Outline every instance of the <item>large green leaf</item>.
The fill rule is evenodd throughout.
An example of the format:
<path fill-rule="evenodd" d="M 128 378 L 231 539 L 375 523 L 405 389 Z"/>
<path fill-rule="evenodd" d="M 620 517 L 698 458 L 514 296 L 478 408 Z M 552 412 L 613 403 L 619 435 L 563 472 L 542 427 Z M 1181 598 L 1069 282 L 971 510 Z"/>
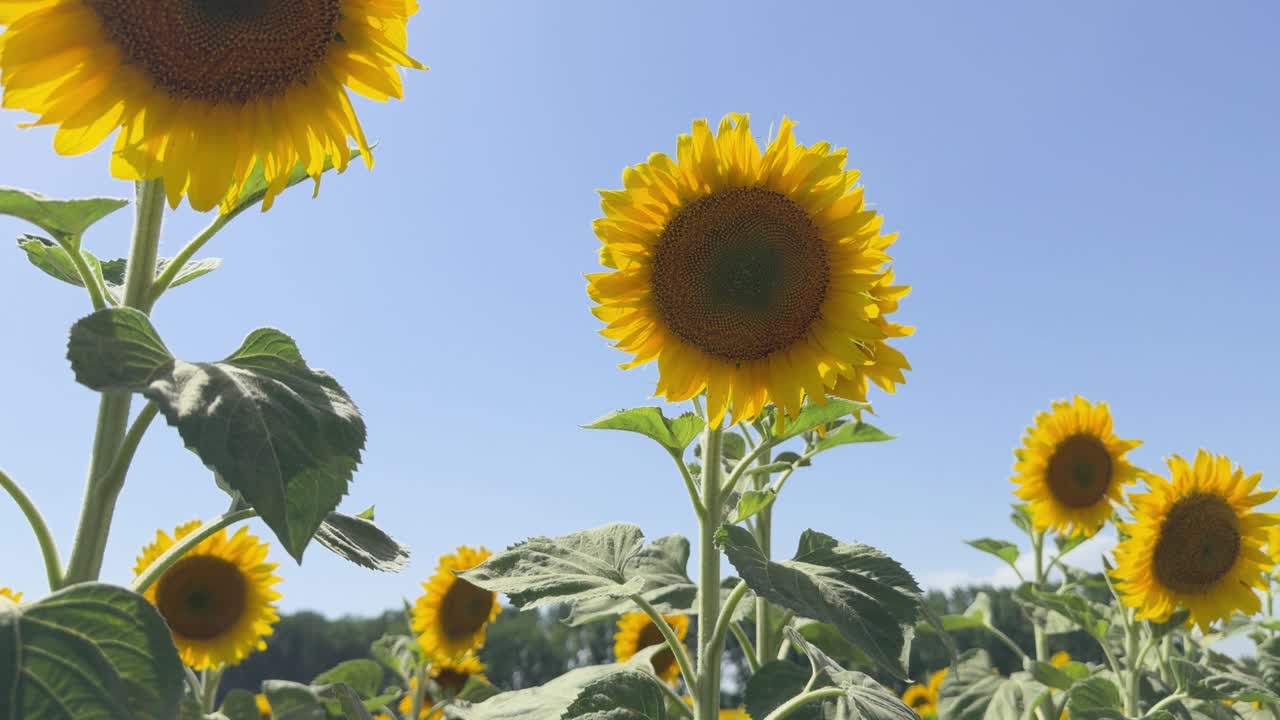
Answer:
<path fill-rule="evenodd" d="M 246 690 L 237 688 L 229 691 L 224 698 L 219 708 L 219 712 L 229 720 L 261 720 L 261 715 L 258 710 L 254 694 Z"/>
<path fill-rule="evenodd" d="M 781 442 L 817 428 L 870 407 L 868 403 L 836 398 L 827 398 L 824 404 L 807 402 L 794 420 L 785 419 L 782 432 L 775 437 L 775 442 Z"/>
<path fill-rule="evenodd" d="M 1032 720 L 1038 707 L 1051 696 L 1050 689 L 1038 681 L 1028 672 L 1016 672 L 1003 681 L 992 698 L 984 716 L 986 720 Z"/>
<path fill-rule="evenodd" d="M 370 521 L 358 516 L 350 516 L 339 513 L 329 513 L 314 537 L 320 544 L 346 560 L 366 568 L 386 572 L 399 572 L 409 565 L 409 549 L 396 541 Z"/>
<path fill-rule="evenodd" d="M 653 674 L 637 670 L 629 670 L 606 675 L 586 685 L 561 716 L 560 720 L 668 720 L 667 694 L 662 688 L 659 681 Z"/>
<path fill-rule="evenodd" d="M 843 544 L 824 534 L 809 529 L 802 536 L 795 557 L 790 561 L 773 562 L 763 553 L 750 532 L 737 526 L 726 525 L 717 530 L 716 541 L 723 548 L 740 575 L 757 594 L 778 605 L 794 610 L 798 615 L 829 623 L 839 629 L 842 635 L 876 662 L 899 677 L 905 676 L 901 660 L 907 638 L 919 616 L 920 590 L 912 576 L 896 561 L 872 547 L 860 544 Z"/>
<path fill-rule="evenodd" d="M 17 241 L 18 247 L 25 252 L 30 263 L 49 276 L 68 284 L 79 287 L 85 287 L 83 280 L 66 247 L 46 238 L 30 235 L 21 235 Z M 94 275 L 99 287 L 105 288 L 107 284 L 103 278 L 101 263 L 92 253 L 82 247 L 79 251 L 86 265 Z"/>
<path fill-rule="evenodd" d="M 816 448 L 820 451 L 847 444 L 890 441 L 897 438 L 874 426 L 858 421 L 844 423 L 833 431 L 828 433 L 816 443 Z"/>
<path fill-rule="evenodd" d="M 660 612 L 666 614 L 687 613 L 692 611 L 698 587 L 686 574 L 690 550 L 689 541 L 681 536 L 673 535 L 660 538 L 642 548 L 623 565 L 623 576 L 626 582 L 638 577 L 644 582 L 640 594 Z M 602 620 L 622 613 L 636 611 L 633 601 L 628 598 L 601 597 L 593 600 L 585 600 L 575 604 L 565 622 L 572 626 Z"/>
<path fill-rule="evenodd" d="M 1079 720 L 1125 720 L 1120 690 L 1112 680 L 1102 675 L 1096 675 L 1076 684 L 1070 692 L 1067 708 L 1070 717 Z"/>
<path fill-rule="evenodd" d="M 420 661 L 421 651 L 420 647 L 413 636 L 403 635 L 390 635 L 385 635 L 374 642 L 371 647 L 371 654 L 381 664 L 406 680 L 413 675 L 415 666 Z"/>
<path fill-rule="evenodd" d="M 129 200 L 113 198 L 94 198 L 70 200 L 57 200 L 32 192 L 10 187 L 0 187 L 0 214 L 14 216 L 32 223 L 57 238 L 71 242 L 73 247 L 78 246 L 78 238 L 88 227 L 115 211 L 128 204 Z"/>
<path fill-rule="evenodd" d="M 1058 624 L 1063 628 L 1079 628 L 1100 640 L 1104 639 L 1111 624 L 1109 620 L 1110 610 L 1107 606 L 1096 603 L 1078 594 L 1071 592 L 1055 592 L 1039 590 L 1030 583 L 1024 583 L 1015 590 L 1013 597 L 1020 602 L 1033 607 L 1037 607 L 1060 615 L 1070 622 Z"/>
<path fill-rule="evenodd" d="M 191 363 L 172 358 L 145 315 L 128 307 L 100 310 L 74 324 L 67 354 L 78 381 L 95 390 L 126 390 L 138 392 L 156 404 L 170 425 L 175 426 L 187 447 L 258 512 L 289 553 L 300 561 L 305 547 L 345 494 L 365 441 L 365 426 L 354 403 L 332 376 L 308 367 L 292 338 L 275 329 L 252 331 L 238 350 L 221 362 Z"/>
<path fill-rule="evenodd" d="M 371 720 L 371 716 L 358 694 L 347 684 L 340 682 L 309 686 L 283 680 L 268 680 L 261 685 L 272 710 L 272 720 L 327 720 L 332 714 L 352 720 Z"/>
<path fill-rule="evenodd" d="M 640 556 L 644 547 L 642 531 L 635 525 L 616 523 L 555 538 L 535 537 L 494 555 L 480 565 L 458 574 L 464 579 L 481 588 L 506 594 L 517 608 L 534 608 L 553 603 L 603 602 L 627 597 L 645 591 L 649 585 L 645 577 L 637 572 L 641 565 Z"/>
<path fill-rule="evenodd" d="M 588 429 L 605 429 L 620 430 L 639 433 L 656 441 L 669 451 L 678 454 L 684 451 L 705 425 L 701 418 L 692 413 L 686 413 L 674 419 L 666 418 L 659 407 L 642 407 L 616 411 L 584 426 Z"/>
<path fill-rule="evenodd" d="M 806 641 L 802 634 L 789 626 L 785 631 L 792 644 L 803 652 L 809 659 L 815 687 L 834 687 L 845 691 L 840 703 L 853 711 L 851 716 L 864 720 L 918 720 L 917 714 L 898 697 L 864 673 L 846 670 L 815 646 Z"/>
<path fill-rule="evenodd" d="M 445 707 L 445 716 L 451 720 L 560 720 L 588 688 L 593 686 L 592 697 L 603 686 L 595 684 L 608 677 L 620 673 L 650 673 L 652 656 L 666 648 L 660 645 L 646 648 L 625 663 L 615 663 L 583 667 L 571 670 L 543 685 L 520 690 L 500 693 L 478 703 L 458 701 Z M 595 715 L 592 720 L 603 718 L 632 720 L 645 715 Z M 626 697 L 645 694 L 635 692 L 635 685 L 629 682 Z M 606 712 L 600 709 L 587 712 Z"/>
<path fill-rule="evenodd" d="M 166 623 L 152 605 L 143 597 L 122 588 L 96 583 L 83 583 L 54 593 L 34 604 L 19 605 L 0 601 L 0 700 L 0 720 L 169 720 L 177 715 L 184 686 L 184 671 Z"/>
<path fill-rule="evenodd" d="M 954 670 L 946 675 L 939 690 L 938 705 L 938 716 L 950 720 L 982 720 L 1004 681 L 999 675 L 993 674 L 990 659 L 986 651 L 981 649 L 971 649 L 961 655 Z"/>
<path fill-rule="evenodd" d="M 1016 570 L 1016 562 L 1021 552 L 1016 544 L 1008 541 L 990 538 L 980 538 L 975 540 L 968 540 L 964 542 L 976 549 L 994 556 L 998 558 Z"/>
<path fill-rule="evenodd" d="M 342 662 L 330 669 L 317 675 L 312 681 L 312 685 L 324 685 L 336 683 L 344 683 L 357 693 L 361 698 L 370 698 L 378 695 L 382 685 L 383 670 L 377 662 L 367 659 L 354 659 Z"/>
<path fill-rule="evenodd" d="M 1280 694 L 1273 691 L 1266 681 L 1265 668 L 1263 677 L 1257 677 L 1243 670 L 1220 668 L 1194 663 L 1183 658 L 1172 658 L 1174 673 L 1183 678 L 1190 696 L 1198 699 L 1222 701 L 1280 703 Z"/>
<path fill-rule="evenodd" d="M 185 284 L 212 272 L 221 266 L 221 258 L 205 258 L 185 262 L 167 287 L 172 288 Z M 101 262 L 102 274 L 107 286 L 108 291 L 118 303 L 122 300 L 127 268 L 127 259 L 119 258 Z M 172 262 L 173 258 L 157 257 L 156 272 L 157 276 L 165 271 Z"/>
<path fill-rule="evenodd" d="M 773 660 L 762 665 L 756 673 L 752 674 L 747 683 L 744 695 L 744 703 L 747 714 L 753 718 L 765 718 L 777 708 L 803 691 L 811 676 L 811 671 L 789 660 Z M 787 717 L 796 720 L 822 720 L 823 715 L 821 703 L 814 703 L 802 707 Z"/>
<path fill-rule="evenodd" d="M 772 505 L 777 496 L 777 492 L 771 488 L 762 491 L 750 490 L 743 492 L 736 502 L 736 509 L 730 522 L 732 524 L 739 524 L 756 515 Z"/>

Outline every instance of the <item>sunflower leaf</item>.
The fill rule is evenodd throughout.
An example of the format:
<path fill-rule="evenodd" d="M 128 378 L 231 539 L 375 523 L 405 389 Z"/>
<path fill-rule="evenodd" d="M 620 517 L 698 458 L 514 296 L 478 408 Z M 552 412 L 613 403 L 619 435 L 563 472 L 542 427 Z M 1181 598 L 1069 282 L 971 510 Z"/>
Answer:
<path fill-rule="evenodd" d="M 317 691 L 311 687 L 294 682 L 279 680 L 268 680 L 263 682 L 262 689 L 271 707 L 273 720 L 326 720 L 328 716 L 324 703 Z"/>
<path fill-rule="evenodd" d="M 795 663 L 788 660 L 772 660 L 761 666 L 757 672 L 753 673 L 747 683 L 743 697 L 746 713 L 753 718 L 764 718 L 787 701 L 798 695 L 803 691 L 811 676 L 810 671 Z M 811 703 L 800 708 L 787 717 L 797 720 L 823 720 L 823 709 L 821 703 Z"/>
<path fill-rule="evenodd" d="M 17 244 L 26 254 L 31 264 L 53 278 L 77 287 L 85 287 L 84 282 L 66 246 L 45 238 L 31 235 L 24 235 L 18 238 Z M 110 293 L 110 287 L 103 277 L 102 265 L 98 259 L 86 249 L 79 248 L 80 254 L 98 286 Z M 111 295 L 111 299 L 118 302 L 117 295 Z"/>
<path fill-rule="evenodd" d="M 812 688 L 838 688 L 846 693 L 838 701 L 853 707 L 853 716 L 869 720 L 917 720 L 918 716 L 895 695 L 865 674 L 846 670 L 805 638 L 803 633 L 789 627 L 785 629 L 789 640 L 809 658 L 810 672 L 788 661 L 775 661 L 765 664 L 749 681 L 745 696 L 747 714 L 753 717 L 766 717 L 778 707 L 802 692 L 812 679 Z M 832 702 L 804 705 L 788 717 L 820 719 L 824 716 L 824 705 Z"/>
<path fill-rule="evenodd" d="M 732 525 L 724 525 L 716 532 L 716 542 L 724 550 L 744 581 L 760 596 L 778 605 L 794 610 L 798 615 L 833 624 L 844 637 L 868 655 L 872 660 L 899 677 L 905 676 L 901 658 L 907 639 L 920 615 L 920 590 L 913 577 L 896 561 L 874 548 L 860 544 L 844 544 L 827 535 L 811 530 L 803 532 L 795 558 L 789 561 L 773 562 L 762 552 L 749 530 Z"/>
<path fill-rule="evenodd" d="M 332 376 L 308 367 L 292 338 L 275 329 L 254 330 L 233 354 L 219 362 L 193 363 L 173 359 L 145 315 L 128 307 L 100 310 L 77 322 L 72 329 L 68 355 L 78 381 L 95 390 L 123 390 L 138 392 L 157 405 L 169 424 L 176 427 L 183 440 L 220 479 L 254 508 L 290 554 L 300 562 L 304 549 L 346 492 L 365 442 L 365 426 L 354 403 Z"/>
<path fill-rule="evenodd" d="M 687 567 L 690 554 L 690 542 L 682 536 L 673 535 L 658 539 L 644 547 L 623 566 L 624 578 L 628 581 L 638 577 L 645 583 L 639 593 L 662 614 L 688 613 L 692 610 L 698 587 L 687 575 Z M 601 620 L 636 609 L 630 597 L 585 600 L 575 604 L 565 622 L 571 627 Z"/>
<path fill-rule="evenodd" d="M 561 720 L 666 720 L 669 716 L 667 709 L 667 695 L 654 675 L 640 670 L 630 670 L 604 676 L 586 685 L 561 716 Z"/>
<path fill-rule="evenodd" d="M 368 569 L 386 572 L 399 572 L 409 565 L 409 550 L 380 529 L 371 521 L 360 516 L 350 516 L 339 513 L 330 513 L 321 524 L 315 535 L 317 541 L 340 557 Z"/>
<path fill-rule="evenodd" d="M 260 720 L 262 716 L 259 712 L 254 694 L 246 690 L 237 688 L 228 692 L 219 708 L 219 712 L 223 714 L 229 720 Z"/>
<path fill-rule="evenodd" d="M 444 708 L 445 717 L 451 720 L 523 720 L 549 718 L 561 718 L 589 687 L 603 679 L 619 673 L 642 673 L 651 676 L 652 656 L 666 649 L 664 645 L 655 645 L 640 651 L 625 663 L 614 663 L 582 667 L 571 670 L 540 686 L 500 693 L 480 702 L 457 701 Z M 595 715 L 591 719 L 610 718 L 633 720 L 637 716 L 615 715 Z"/>
<path fill-rule="evenodd" d="M 686 413 L 674 419 L 666 418 L 659 407 L 642 407 L 616 411 L 584 426 L 588 429 L 604 429 L 621 430 L 639 433 L 656 441 L 669 451 L 675 454 L 683 453 L 706 424 L 695 413 Z"/>
<path fill-rule="evenodd" d="M 412 674 L 421 654 L 420 646 L 412 636 L 387 634 L 383 636 L 374 642 L 371 647 L 371 655 L 386 668 L 398 674 L 402 679 L 407 680 Z"/>
<path fill-rule="evenodd" d="M 978 538 L 980 539 L 963 541 L 968 545 L 976 549 L 997 557 L 1016 570 L 1016 562 L 1020 554 L 1020 550 L 1016 544 L 1009 541 L 990 538 Z"/>
<path fill-rule="evenodd" d="M 1083 630 L 1101 641 L 1105 639 L 1107 632 L 1111 625 L 1107 619 L 1110 608 L 1093 602 L 1081 595 L 1070 592 L 1049 592 L 1036 589 L 1032 583 L 1024 583 L 1014 590 L 1013 598 L 1023 604 L 1049 611 L 1051 617 L 1056 613 L 1069 621 L 1070 625 Z M 1064 628 L 1068 627 L 1067 623 L 1059 625 Z"/>
<path fill-rule="evenodd" d="M 993 698 L 1005 679 L 993 673 L 989 655 L 983 649 L 972 649 L 962 653 L 953 671 L 946 674 L 939 689 L 938 701 L 938 716 L 952 720 L 982 720 Z"/>
<path fill-rule="evenodd" d="M 794 420 L 784 419 L 783 431 L 774 437 L 774 442 L 779 443 L 813 430 L 870 407 L 868 403 L 860 402 L 838 398 L 827 398 L 825 404 L 806 403 Z"/>
<path fill-rule="evenodd" d="M 858 421 L 843 424 L 816 443 L 817 450 L 825 450 L 842 445 L 855 443 L 880 442 L 896 439 L 897 436 L 891 435 L 872 425 Z"/>
<path fill-rule="evenodd" d="M 93 224 L 129 203 L 129 200 L 113 198 L 95 198 L 68 200 L 57 200 L 29 191 L 8 187 L 0 187 L 0 214 L 13 216 L 27 221 L 41 228 L 58 239 L 69 242 L 72 247 L 78 247 L 80 235 Z"/>
<path fill-rule="evenodd" d="M 1067 705 L 1067 711 L 1071 717 L 1080 720 L 1122 720 L 1126 717 L 1123 711 L 1120 690 L 1112 680 L 1105 676 L 1095 675 L 1076 684 L 1071 689 Z"/>
<path fill-rule="evenodd" d="M 98 583 L 82 583 L 56 592 L 37 602 L 23 605 L 0 601 L 0 697 L 6 701 L 0 708 L 0 720 L 47 718 L 51 720 L 113 720 L 124 717 L 139 720 L 166 720 L 177 716 L 185 684 L 182 665 L 165 621 L 145 598 L 122 588 Z"/>
<path fill-rule="evenodd" d="M 332 668 L 317 675 L 312 681 L 312 685 L 316 686 L 337 683 L 344 683 L 357 693 L 361 698 L 371 698 L 378 694 L 382 681 L 382 669 L 375 661 L 367 659 L 355 659 L 342 662 Z"/>
<path fill-rule="evenodd" d="M 730 522 L 735 525 L 744 522 L 770 506 L 777 496 L 777 492 L 771 488 L 761 491 L 749 490 L 742 493 L 736 504 L 736 514 Z"/>
<path fill-rule="evenodd" d="M 598 602 L 628 597 L 646 590 L 646 578 L 627 569 L 639 564 L 637 557 L 643 549 L 643 534 L 636 525 L 616 523 L 555 538 L 535 537 L 494 555 L 479 565 L 457 575 L 483 589 L 504 593 L 517 608 L 526 609 L 556 603 Z"/>
<path fill-rule="evenodd" d="M 1020 671 L 1003 680 L 992 699 L 985 715 L 985 720 L 1034 720 L 1036 708 L 1050 696 L 1052 691 L 1046 686 L 1037 680 L 1028 672 Z"/>

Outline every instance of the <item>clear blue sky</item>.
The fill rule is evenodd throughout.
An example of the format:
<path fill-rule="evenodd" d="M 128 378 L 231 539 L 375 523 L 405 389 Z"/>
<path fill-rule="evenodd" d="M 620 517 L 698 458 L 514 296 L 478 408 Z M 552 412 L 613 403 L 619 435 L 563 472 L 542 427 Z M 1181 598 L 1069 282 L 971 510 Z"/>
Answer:
<path fill-rule="evenodd" d="M 333 373 L 360 404 L 369 425 L 368 451 L 344 508 L 353 512 L 376 502 L 380 522 L 416 552 L 408 573 L 382 576 L 348 565 L 314 545 L 300 569 L 281 551 L 283 608 L 369 613 L 415 596 L 439 554 L 462 542 L 499 548 L 533 534 L 557 534 L 614 521 L 638 522 L 650 537 L 694 530 L 685 494 L 662 451 L 637 436 L 582 430 L 578 426 L 616 408 L 649 404 L 656 368 L 620 372 L 622 356 L 597 335 L 581 275 L 596 270 L 597 188 L 618 188 L 623 168 L 673 146 L 693 119 L 747 111 L 761 133 L 785 113 L 796 120 L 799 140 L 845 146 L 888 230 L 902 233 L 894 252 L 899 279 L 916 287 L 899 314 L 919 332 L 900 344 L 916 368 L 896 396 L 877 395 L 878 423 L 901 440 L 831 453 L 790 484 L 777 511 L 780 555 L 806 526 L 880 546 L 929 583 L 992 575 L 996 562 L 960 543 L 984 535 L 1007 536 L 1012 450 L 1036 410 L 1073 393 L 1111 402 L 1120 434 L 1146 440 L 1133 458 L 1156 470 L 1164 455 L 1207 446 L 1280 483 L 1277 244 L 1280 12 L 1273 3 L 815 3 L 698 3 L 648 2 L 429 2 L 409 26 L 411 51 L 433 69 L 406 76 L 407 100 L 385 105 L 356 101 L 365 129 L 379 144 L 376 169 L 326 177 L 319 201 L 296 188 L 265 215 L 244 215 L 207 249 L 224 268 L 167 296 L 154 318 L 169 347 L 188 360 L 220 359 L 254 328 L 270 324 L 294 335 L 310 363 Z M 84 295 L 38 274 L 13 246 L 1 259 L 0 464 L 30 489 L 67 552 L 78 513 L 97 398 L 74 382 L 64 357 L 66 329 L 90 309 Z M 226 500 L 171 429 L 157 422 L 145 440 L 120 502 L 104 578 L 124 583 L 138 549 L 160 528 L 222 511 Z M 106 148 L 78 158 L 55 158 L 48 129 L 18 130 L 23 114 L 0 112 L 0 182 L 58 195 L 130 193 L 130 186 L 108 178 Z M 40 596 L 44 586 L 37 552 L 18 511 L 0 501 L 0 582 Z M 86 246 L 104 258 L 123 255 L 131 213 L 124 210 L 91 233 Z M 162 249 L 171 254 L 206 220 L 186 210 L 170 216 Z M 0 218 L 0 237 L 28 231 L 21 222 Z"/>

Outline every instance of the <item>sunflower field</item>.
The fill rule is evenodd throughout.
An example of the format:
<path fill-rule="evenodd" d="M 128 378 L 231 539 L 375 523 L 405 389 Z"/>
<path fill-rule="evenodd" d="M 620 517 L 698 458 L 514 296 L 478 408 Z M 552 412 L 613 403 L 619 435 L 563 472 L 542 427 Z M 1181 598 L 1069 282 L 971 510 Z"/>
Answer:
<path fill-rule="evenodd" d="M 972 538 L 967 545 L 1008 565 L 1018 582 L 1007 598 L 1031 644 L 1017 641 L 989 591 L 975 592 L 965 608 L 940 608 L 902 562 L 835 529 L 805 529 L 794 549 L 779 547 L 775 519 L 807 516 L 786 490 L 817 461 L 896 439 L 872 409 L 892 400 L 913 369 L 901 342 L 916 331 L 898 315 L 912 288 L 896 277 L 896 234 L 839 141 L 801 136 L 787 115 L 763 128 L 744 112 L 694 120 L 660 148 L 617 136 L 634 157 L 589 222 L 598 264 L 578 298 L 627 370 L 643 367 L 655 374 L 654 403 L 610 412 L 582 427 L 627 433 L 636 453 L 654 453 L 669 473 L 645 493 L 667 493 L 698 534 L 651 537 L 629 522 L 583 522 L 584 529 L 489 549 L 466 537 L 428 570 L 375 514 L 340 510 L 366 449 L 366 421 L 342 383 L 308 363 L 293 336 L 262 326 L 221 359 L 185 359 L 173 353 L 153 312 L 170 291 L 217 270 L 220 261 L 200 254 L 223 229 L 308 180 L 319 196 L 323 177 L 375 156 L 349 93 L 378 102 L 403 98 L 404 75 L 428 69 L 407 50 L 417 0 L 0 0 L 0 105 L 52 130 L 54 155 L 70 156 L 110 147 L 106 174 L 133 185 L 133 198 L 61 198 L 0 186 L 0 212 L 30 226 L 17 244 L 36 271 L 83 292 L 89 312 L 71 323 L 65 354 L 75 380 L 98 399 L 84 500 L 74 535 L 60 540 L 19 480 L 0 469 L 0 486 L 26 519 L 48 587 L 0 587 L 0 720 L 730 720 L 1224 720 L 1280 717 L 1280 622 L 1272 610 L 1280 551 L 1280 517 L 1261 508 L 1276 496 L 1256 468 L 1206 448 L 1170 448 L 1163 467 L 1143 468 L 1131 457 L 1139 432 L 1095 397 L 1046 398 L 1011 457 L 1011 538 Z M 373 573 L 410 571 L 423 577 L 420 593 L 370 646 L 307 679 L 267 678 L 256 688 L 229 687 L 230 672 L 273 644 L 281 620 L 281 566 L 316 546 Z M 158 528 L 124 578 L 103 569 L 116 508 L 144 436 L 165 431 L 198 457 L 226 506 L 181 509 L 196 518 Z M 493 680 L 482 655 L 497 623 L 522 613 L 582 632 L 559 634 L 566 672 L 541 684 Z M 131 205 L 134 219 L 126 258 L 98 257 L 84 240 L 98 222 Z M 180 210 L 211 214 L 207 226 L 167 258 L 159 255 L 168 215 Z M 1073 565 L 1071 553 L 1104 531 L 1119 538 L 1098 573 Z M 1252 640 L 1252 654 L 1241 659 L 1210 647 L 1229 635 Z M 957 640 L 977 636 L 1001 648 L 1013 667 Z M 6 527 L 8 553 L 26 552 L 31 535 Z M 938 664 L 919 663 L 920 644 L 938 648 Z M 253 519 L 270 534 L 250 534 Z"/>

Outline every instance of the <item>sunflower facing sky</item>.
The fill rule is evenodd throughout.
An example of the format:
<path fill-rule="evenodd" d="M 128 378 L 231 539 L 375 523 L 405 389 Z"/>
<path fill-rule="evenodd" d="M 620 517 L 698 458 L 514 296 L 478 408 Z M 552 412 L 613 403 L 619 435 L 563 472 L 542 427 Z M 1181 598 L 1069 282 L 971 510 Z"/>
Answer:
<path fill-rule="evenodd" d="M 624 662 L 632 658 L 639 651 L 655 645 L 663 644 L 665 640 L 657 625 L 643 612 L 623 614 L 617 623 L 614 647 L 616 662 Z M 667 683 L 674 684 L 679 674 L 680 670 L 674 654 L 669 649 L 656 653 L 651 660 L 656 674 Z M 689 621 L 686 615 L 663 615 L 679 640 L 684 641 L 688 631 Z"/>
<path fill-rule="evenodd" d="M 1149 477 L 1150 492 L 1131 496 L 1134 521 L 1121 526 L 1128 537 L 1115 548 L 1116 567 L 1112 575 L 1118 580 L 1122 603 L 1138 610 L 1138 618 L 1164 622 L 1180 605 L 1190 611 L 1188 622 L 1207 632 L 1210 623 L 1230 616 L 1236 609 L 1250 615 L 1260 611 L 1260 600 L 1255 590 L 1266 590 L 1265 574 L 1274 564 L 1262 548 L 1267 540 L 1267 528 L 1280 522 L 1280 516 L 1253 510 L 1276 495 L 1276 491 L 1256 491 L 1262 474 L 1247 475 L 1227 458 L 1199 450 L 1193 464 L 1176 455 L 1167 459 L 1172 479 Z"/>
<path fill-rule="evenodd" d="M 399 67 L 424 68 L 406 53 L 406 20 L 417 11 L 417 0 L 172 0 L 160 3 L 137 0 L 0 0 L 0 84 L 4 85 L 1 106 L 38 115 L 33 125 L 57 125 L 53 147 L 62 155 L 91 151 L 119 128 L 110 163 L 111 175 L 128 180 L 163 178 L 170 205 L 176 207 L 185 193 L 196 210 L 208 210 L 221 202 L 228 210 L 252 168 L 260 164 L 269 185 L 264 210 L 284 187 L 289 175 L 300 164 L 318 182 L 328 156 L 340 173 L 350 163 L 350 138 L 371 167 L 372 155 L 346 90 L 380 101 L 403 95 Z"/>
<path fill-rule="evenodd" d="M 1028 502 L 1033 524 L 1039 530 L 1049 530 L 1070 535 L 1092 535 L 1109 519 L 1115 503 L 1121 500 L 1124 485 L 1133 483 L 1141 472 L 1124 457 L 1141 441 L 1120 439 L 1113 431 L 1111 414 L 1106 403 L 1093 404 L 1077 395 L 1072 401 L 1054 401 L 1050 412 L 1039 412 L 1024 436 L 1022 448 L 1015 450 L 1015 495 Z"/>
<path fill-rule="evenodd" d="M 278 565 L 266 562 L 268 547 L 243 527 L 229 538 L 225 528 L 205 539 L 167 569 L 145 592 L 145 597 L 156 607 L 169 626 L 183 662 L 197 671 L 238 663 L 255 651 L 265 649 L 265 638 L 273 632 L 272 626 L 278 619 L 273 602 L 282 596 L 271 588 L 281 579 L 272 573 Z M 135 565 L 134 572 L 139 575 L 178 540 L 200 527 L 199 520 L 177 526 L 173 537 L 158 530 L 156 540 L 144 548 Z"/>
<path fill-rule="evenodd" d="M 657 395 L 678 403 L 706 391 L 708 418 L 717 426 L 729 412 L 735 422 L 754 419 L 769 401 L 793 417 L 806 397 L 821 404 L 829 394 L 864 401 L 869 380 L 891 393 L 909 366 L 904 356 L 886 342 L 913 330 L 887 320 L 909 288 L 894 285 L 887 250 L 897 236 L 880 234 L 882 218 L 864 205 L 857 170 L 845 170 L 847 151 L 823 143 L 801 146 L 792 135 L 793 122 L 783 117 L 776 138 L 761 152 L 744 114 L 725 116 L 714 135 L 705 119 L 694 122 L 691 135 L 679 135 L 675 160 L 659 152 L 623 173 L 624 190 L 601 192 L 604 216 L 593 223 L 601 262 L 609 271 L 586 276 L 594 314 L 607 326 L 600 332 L 633 357 L 623 368 L 658 361 Z"/>
<path fill-rule="evenodd" d="M 483 644 L 487 625 L 497 616 L 501 609 L 496 593 L 484 590 L 456 576 L 455 572 L 469 569 L 480 564 L 492 555 L 483 547 L 473 549 L 467 546 L 459 546 L 454 554 L 441 556 L 436 572 L 423 586 L 425 592 L 417 601 L 413 610 L 413 628 L 424 651 L 436 662 L 460 661 L 465 655 Z"/>

